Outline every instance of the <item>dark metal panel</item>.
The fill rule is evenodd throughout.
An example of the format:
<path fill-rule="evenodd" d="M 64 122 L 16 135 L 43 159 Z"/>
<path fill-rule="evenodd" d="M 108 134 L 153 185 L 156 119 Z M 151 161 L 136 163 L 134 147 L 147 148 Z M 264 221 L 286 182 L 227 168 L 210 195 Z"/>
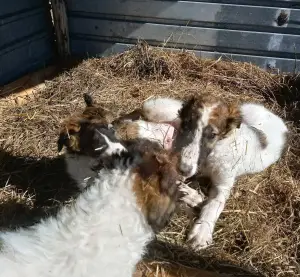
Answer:
<path fill-rule="evenodd" d="M 244 5 L 262 6 L 271 7 L 293 8 L 300 8 L 300 5 L 299 0 L 184 0 L 182 1 L 202 2 L 219 3 L 234 4 L 243 6 Z M 156 1 L 166 1 L 164 0 L 153 0 Z M 176 0 L 165 0 L 168 1 L 178 1 Z"/>
<path fill-rule="evenodd" d="M 0 51 L 0 86 L 14 80 L 22 75 L 34 70 L 44 67 L 47 63 L 53 56 L 52 41 L 52 37 L 40 35 L 32 38 L 24 43 L 24 42 L 19 43 L 14 45 L 14 47 L 7 48 L 4 50 Z"/>
<path fill-rule="evenodd" d="M 253 62 L 264 68 L 275 67 L 283 71 L 294 71 L 297 57 L 300 52 L 300 1 L 266 0 L 257 1 L 253 0 L 183 0 L 179 1 L 171 0 L 112 0 L 108 1 L 90 0 L 86 1 L 74 0 L 67 0 L 70 36 L 71 42 L 71 52 L 79 55 L 99 53 L 105 54 L 107 45 L 124 45 L 136 43 L 138 39 L 143 39 L 153 45 L 163 45 L 164 47 L 181 48 L 198 51 L 209 57 L 218 57 L 223 54 L 230 55 L 234 59 Z M 289 20 L 282 24 L 278 24 L 278 17 L 283 9 Z"/>
<path fill-rule="evenodd" d="M 282 9 L 271 7 L 245 6 L 224 4 L 180 1 L 175 2 L 169 1 L 151 1 L 121 0 L 99 1 L 93 0 L 89 1 L 73 0 L 69 0 L 70 4 L 69 12 L 70 16 L 97 17 L 112 17 L 126 20 L 130 19 L 135 20 L 140 20 L 149 22 L 172 23 L 179 25 L 195 26 L 199 25 L 228 27 L 234 29 L 229 24 L 234 24 L 236 28 L 243 30 L 247 30 L 251 29 L 257 31 L 263 27 L 274 27 L 269 29 L 275 32 L 299 32 L 300 24 L 300 10 L 296 9 L 289 9 L 289 24 L 279 27 L 276 20 Z"/>
<path fill-rule="evenodd" d="M 45 7 L 45 1 L 43 0 L 38 1 L 36 0 L 13 0 L 9 1 L 5 0 L 0 0 L 0 18 L 13 16 L 11 15 L 16 14 L 21 14 L 19 13 L 23 10 L 30 10 L 39 7 Z"/>
<path fill-rule="evenodd" d="M 45 15 L 40 9 L 36 9 L 25 13 L 20 16 L 13 16 L 2 20 L 0 27 L 0 49 L 13 43 L 19 41 L 28 36 L 43 32 L 47 32 L 46 31 L 48 27 L 44 19 Z M 39 22 L 39 24 L 36 23 Z"/>
<path fill-rule="evenodd" d="M 288 35 L 268 33 L 259 33 L 246 31 L 242 32 L 234 30 L 229 30 L 210 28 L 201 28 L 160 24 L 133 22 L 126 22 L 126 24 L 122 21 L 96 19 L 88 18 L 75 18 L 71 17 L 69 20 L 69 26 L 71 30 L 76 30 L 76 34 L 110 38 L 126 38 L 135 40 L 140 39 L 144 39 L 148 41 L 159 42 L 167 42 L 175 45 L 183 44 L 192 45 L 200 49 L 204 47 L 218 47 L 226 52 L 232 50 L 239 52 L 258 54 L 263 51 L 275 56 L 281 57 L 294 58 L 295 50 L 299 52 L 298 47 L 300 47 L 300 36 L 296 35 Z"/>
<path fill-rule="evenodd" d="M 48 1 L 44 0 L 20 0 L 6 1 L 0 0 L 0 81 L 0 85 L 7 83 L 29 72 L 47 64 L 53 58 L 55 53 L 53 33 Z"/>

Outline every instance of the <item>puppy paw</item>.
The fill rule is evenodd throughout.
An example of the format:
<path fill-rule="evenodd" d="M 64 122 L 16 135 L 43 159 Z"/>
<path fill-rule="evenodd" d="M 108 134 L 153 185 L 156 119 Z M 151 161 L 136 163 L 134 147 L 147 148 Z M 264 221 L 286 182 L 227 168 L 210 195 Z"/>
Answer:
<path fill-rule="evenodd" d="M 198 223 L 196 222 L 190 232 L 188 236 L 188 242 L 194 250 L 198 250 L 207 248 L 208 246 L 212 244 L 213 240 L 212 235 L 212 227 L 210 223 L 206 222 Z"/>
<path fill-rule="evenodd" d="M 185 184 L 181 184 L 179 188 L 180 194 L 180 201 L 181 201 L 187 205 L 192 208 L 196 207 L 204 201 L 204 196 L 202 193 L 198 193 L 198 191 L 192 188 Z"/>

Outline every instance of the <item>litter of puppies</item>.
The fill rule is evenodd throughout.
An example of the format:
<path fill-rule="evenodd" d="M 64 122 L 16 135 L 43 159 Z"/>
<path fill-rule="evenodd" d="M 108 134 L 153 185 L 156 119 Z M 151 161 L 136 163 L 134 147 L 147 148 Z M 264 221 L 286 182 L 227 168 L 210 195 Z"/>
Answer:
<path fill-rule="evenodd" d="M 3 205 L 1 226 L 10 222 L 9 214 L 3 214 L 6 203 L 16 202 L 26 209 L 17 212 L 27 218 L 32 216 L 31 211 L 40 206 L 42 211 L 48 211 L 48 206 L 57 202 L 44 204 L 41 199 L 57 198 L 59 202 L 70 201 L 69 197 L 62 197 L 66 192 L 61 183 L 59 187 L 39 186 L 46 179 L 45 175 L 53 173 L 50 165 L 57 156 L 57 138 L 60 125 L 64 118 L 83 108 L 84 103 L 82 99 L 83 93 L 91 93 L 98 103 L 103 103 L 105 108 L 113 112 L 115 119 L 118 115 L 134 110 L 150 97 L 158 96 L 171 97 L 177 99 L 187 99 L 187 96 L 208 94 L 221 98 L 228 103 L 256 102 L 263 105 L 282 118 L 287 123 L 289 131 L 288 147 L 279 162 L 262 172 L 254 175 L 239 178 L 227 203 L 223 214 L 217 223 L 212 246 L 200 252 L 197 258 L 188 251 L 186 239 L 188 220 L 184 214 L 175 215 L 174 219 L 158 236 L 159 241 L 148 251 L 151 258 L 166 259 L 193 266 L 198 265 L 200 260 L 208 266 L 212 266 L 211 262 L 224 261 L 238 266 L 249 267 L 267 276 L 296 276 L 299 242 L 298 228 L 300 219 L 299 158 L 299 78 L 295 77 L 275 76 L 249 64 L 226 61 L 218 61 L 202 60 L 188 53 L 169 52 L 152 48 L 142 44 L 124 53 L 107 58 L 86 60 L 70 71 L 47 83 L 44 89 L 36 92 L 33 100 L 20 106 L 11 104 L 10 97 L 1 100 L 1 127 L 0 136 L 2 147 L 9 155 L 2 154 L 1 182 L 5 187 L 1 189 L 0 201 Z M 21 170 L 28 167 L 29 162 L 31 167 L 39 166 L 45 171 L 37 174 L 37 179 L 21 180 L 22 176 Z M 183 246 L 181 250 L 168 251 L 166 247 L 162 254 L 161 248 L 163 243 L 171 243 Z M 41 162 L 46 156 L 48 160 L 44 167 Z M 30 159 L 20 159 L 28 155 Z"/>

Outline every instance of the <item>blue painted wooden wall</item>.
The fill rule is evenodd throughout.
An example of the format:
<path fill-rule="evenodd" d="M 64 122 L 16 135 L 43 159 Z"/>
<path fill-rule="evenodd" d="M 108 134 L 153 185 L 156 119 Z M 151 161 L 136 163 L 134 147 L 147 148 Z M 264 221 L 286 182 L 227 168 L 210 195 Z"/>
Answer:
<path fill-rule="evenodd" d="M 0 86 L 14 80 L 29 72 L 40 68 L 46 65 L 54 56 L 54 42 L 51 19 L 48 1 L 44 0 L 0 0 Z"/>
<path fill-rule="evenodd" d="M 274 68 L 286 72 L 299 71 L 299 63 L 296 58 L 300 53 L 300 1 L 260 0 L 192 0 L 188 1 L 158 0 L 66 0 L 68 14 L 71 50 L 72 54 L 81 55 L 106 55 L 125 50 L 129 46 L 136 43 L 137 39 L 144 39 L 152 45 L 159 45 L 163 44 L 167 47 L 183 48 L 193 50 L 199 55 L 214 59 L 223 56 L 242 61 L 252 62 L 263 68 Z M 288 19 L 287 23 L 281 20 L 277 20 L 282 10 L 287 15 Z"/>

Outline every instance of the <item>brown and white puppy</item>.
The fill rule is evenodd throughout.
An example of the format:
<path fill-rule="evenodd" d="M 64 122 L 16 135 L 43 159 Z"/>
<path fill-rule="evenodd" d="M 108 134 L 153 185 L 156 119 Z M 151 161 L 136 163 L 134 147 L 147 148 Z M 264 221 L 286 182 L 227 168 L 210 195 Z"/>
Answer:
<path fill-rule="evenodd" d="M 277 161 L 281 156 L 286 143 L 287 128 L 283 120 L 261 105 L 252 103 L 245 103 L 241 105 L 228 104 L 216 99 L 211 100 L 198 97 L 192 97 L 183 106 L 179 114 L 181 123 L 175 144 L 180 156 L 179 168 L 183 175 L 189 177 L 195 174 L 199 167 L 201 174 L 211 179 L 212 183 L 209 194 L 193 227 L 189 234 L 189 240 L 196 249 L 204 248 L 211 244 L 215 224 L 223 210 L 226 202 L 237 177 L 247 174 L 259 173 Z"/>
<path fill-rule="evenodd" d="M 183 105 L 179 112 L 179 117 L 181 120 L 180 128 L 178 130 L 178 134 L 175 141 L 175 147 L 181 154 L 181 159 L 179 167 L 183 175 L 187 177 L 191 177 L 197 172 L 197 168 L 204 162 L 208 155 L 212 150 L 217 141 L 221 140 L 229 136 L 234 129 L 239 128 L 241 121 L 240 113 L 236 105 L 228 105 L 218 99 L 207 96 L 202 97 L 198 96 L 197 97 L 191 96 Z"/>
<path fill-rule="evenodd" d="M 147 140 L 130 141 L 126 146 L 126 150 L 119 153 L 115 153 L 109 156 L 98 158 L 99 163 L 91 169 L 98 171 L 102 168 L 113 169 L 124 161 L 124 167 L 130 167 L 133 178 L 133 190 L 137 199 L 137 203 L 143 213 L 154 230 L 158 231 L 165 226 L 168 220 L 175 209 L 178 202 L 179 192 L 178 187 L 181 181 L 181 177 L 177 170 L 177 155 L 163 149 L 159 145 Z"/>
<path fill-rule="evenodd" d="M 65 145 L 66 151 L 66 160 L 67 170 L 69 174 L 76 182 L 81 189 L 86 186 L 86 179 L 95 175 L 90 169 L 93 164 L 95 156 L 107 156 L 125 149 L 126 142 L 130 143 L 130 141 L 134 142 L 138 139 L 144 139 L 159 144 L 162 148 L 169 149 L 171 148 L 174 129 L 171 125 L 148 122 L 142 120 L 130 121 L 127 119 L 117 119 L 111 124 L 114 118 L 113 114 L 106 110 L 99 104 L 94 101 L 90 95 L 85 94 L 84 98 L 86 106 L 82 113 L 78 113 L 70 117 L 63 122 L 60 132 L 58 142 L 58 151 L 60 152 Z M 97 126 L 97 132 L 94 137 L 86 136 L 90 129 L 95 127 Z M 96 148 L 94 140 L 99 144 Z M 88 142 L 87 138 L 91 139 Z"/>
<path fill-rule="evenodd" d="M 169 190 L 170 187 L 174 191 L 167 191 L 172 196 L 175 192 L 174 187 L 177 186 L 181 178 L 177 171 L 177 154 L 164 149 L 158 144 L 149 140 L 140 139 L 136 138 L 120 142 L 115 136 L 115 130 L 106 124 L 100 123 L 97 117 L 89 120 L 78 117 L 71 117 L 65 121 L 59 137 L 58 144 L 59 148 L 65 146 L 67 150 L 67 166 L 69 174 L 77 181 L 80 188 L 85 188 L 90 178 L 96 176 L 96 172 L 103 168 L 110 168 L 122 158 L 128 161 L 134 160 L 135 167 L 131 171 L 137 173 L 135 177 L 136 181 L 133 187 L 137 197 L 137 201 L 147 216 L 149 222 L 162 222 L 161 225 L 164 225 L 164 219 L 161 215 L 169 215 L 174 209 L 177 195 L 173 200 L 168 196 L 161 196 L 161 190 Z M 82 180 L 84 176 L 87 180 Z"/>
<path fill-rule="evenodd" d="M 154 237 L 155 232 L 163 228 L 168 221 L 176 207 L 178 191 L 177 183 L 179 176 L 176 170 L 176 158 L 163 149 L 157 151 L 151 142 L 142 142 L 130 146 L 130 152 L 124 151 L 110 155 L 97 155 L 97 149 L 102 151 L 104 133 L 108 130 L 103 125 L 80 119 L 72 119 L 72 126 L 74 133 L 68 130 L 69 136 L 68 147 L 72 152 L 89 154 L 95 159 L 94 172 L 94 177 L 89 178 L 87 186 L 78 196 L 71 205 L 62 207 L 55 216 L 46 219 L 28 228 L 5 232 L 0 232 L 1 247 L 0 252 L 0 263 L 2 276 L 18 277 L 38 277 L 42 276 L 55 277 L 61 275 L 66 277 L 83 276 L 98 277 L 100 273 L 102 277 L 127 277 L 132 276 L 136 266 L 144 253 L 147 245 Z"/>

